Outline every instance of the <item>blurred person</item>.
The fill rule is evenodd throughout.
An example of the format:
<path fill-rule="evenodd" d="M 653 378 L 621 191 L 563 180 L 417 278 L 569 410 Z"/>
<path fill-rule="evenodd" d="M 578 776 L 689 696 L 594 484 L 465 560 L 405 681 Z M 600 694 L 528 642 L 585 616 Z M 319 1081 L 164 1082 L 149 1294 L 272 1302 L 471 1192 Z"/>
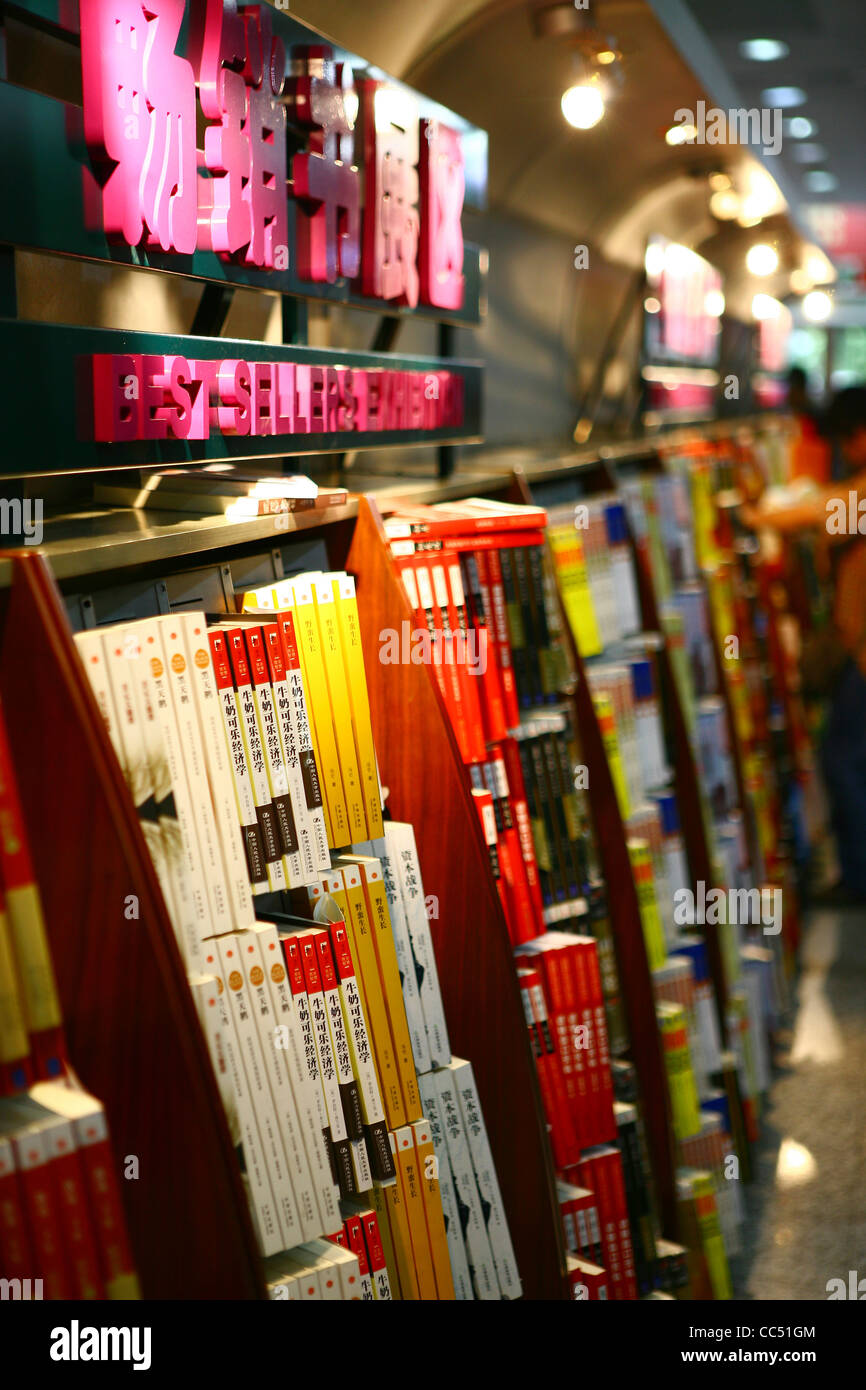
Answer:
<path fill-rule="evenodd" d="M 843 390 L 833 399 L 824 422 L 824 433 L 837 442 L 847 476 L 831 484 L 810 489 L 792 503 L 765 502 L 741 508 L 742 520 L 754 529 L 769 528 L 791 538 L 811 531 L 828 550 L 833 591 L 830 622 L 805 637 L 802 664 L 804 692 L 828 698 L 828 709 L 821 747 L 821 765 L 829 798 L 842 878 L 829 895 L 839 901 L 866 902 L 866 387 L 860 386 Z"/>

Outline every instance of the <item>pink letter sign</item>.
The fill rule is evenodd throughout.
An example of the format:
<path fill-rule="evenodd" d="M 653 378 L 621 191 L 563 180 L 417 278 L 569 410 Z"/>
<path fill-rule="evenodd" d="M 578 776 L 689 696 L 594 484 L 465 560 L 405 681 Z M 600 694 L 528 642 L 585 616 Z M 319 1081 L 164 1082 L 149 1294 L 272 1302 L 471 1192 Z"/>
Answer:
<path fill-rule="evenodd" d="M 429 305 L 452 310 L 460 309 L 464 298 L 462 213 L 465 188 L 464 161 L 459 137 L 455 131 L 436 121 L 425 120 L 421 122 L 422 136 L 420 147 L 421 228 L 419 257 L 421 300 Z"/>
<path fill-rule="evenodd" d="M 197 216 L 195 80 L 191 64 L 174 52 L 185 8 L 180 0 L 80 0 L 84 126 L 86 142 L 101 182 L 104 226 L 108 238 L 138 245 L 143 238 L 167 251 L 190 253 L 195 249 Z"/>
<path fill-rule="evenodd" d="M 343 64 L 334 65 L 332 48 L 323 45 L 295 47 L 292 53 L 293 76 L 287 84 L 295 122 L 309 133 L 308 152 L 296 154 L 292 162 L 293 194 L 299 202 L 297 221 L 297 268 L 299 277 L 316 282 L 334 283 L 338 275 L 355 279 L 360 268 L 360 176 L 352 161 L 352 125 L 346 114 L 342 82 Z"/>
<path fill-rule="evenodd" d="M 377 299 L 392 300 L 415 307 L 419 296 L 417 257 L 419 231 L 418 196 L 418 117 L 412 103 L 397 89 L 376 81 L 365 79 L 359 82 L 361 127 L 363 133 L 365 201 L 361 284 L 363 294 Z"/>

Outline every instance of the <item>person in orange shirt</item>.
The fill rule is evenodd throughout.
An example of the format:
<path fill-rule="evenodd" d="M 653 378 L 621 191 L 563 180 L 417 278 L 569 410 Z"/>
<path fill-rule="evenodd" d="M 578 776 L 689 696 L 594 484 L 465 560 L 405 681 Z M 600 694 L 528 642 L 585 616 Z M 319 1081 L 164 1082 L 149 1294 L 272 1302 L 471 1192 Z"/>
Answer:
<path fill-rule="evenodd" d="M 761 504 L 741 508 L 742 521 L 754 528 L 770 528 L 789 536 L 805 531 L 818 532 L 829 547 L 834 584 L 832 627 L 825 632 L 821 658 L 826 671 L 825 691 L 830 700 L 821 748 L 821 764 L 829 798 L 842 875 L 838 898 L 866 901 L 866 387 L 851 387 L 836 395 L 827 414 L 825 431 L 837 441 L 849 477 L 815 490 L 793 503 L 780 506 Z"/>

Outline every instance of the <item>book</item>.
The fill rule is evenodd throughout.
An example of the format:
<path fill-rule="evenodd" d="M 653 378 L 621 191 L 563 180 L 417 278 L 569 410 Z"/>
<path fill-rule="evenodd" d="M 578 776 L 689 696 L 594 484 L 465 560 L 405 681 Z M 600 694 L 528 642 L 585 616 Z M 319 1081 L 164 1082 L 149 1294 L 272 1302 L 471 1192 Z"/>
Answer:
<path fill-rule="evenodd" d="M 449 1070 L 458 1098 L 470 1155 L 477 1185 L 480 1194 L 501 1297 L 505 1299 L 520 1298 L 522 1291 L 508 1225 L 473 1072 L 470 1061 L 453 1059 Z"/>
<path fill-rule="evenodd" d="M 214 674 L 229 754 L 236 808 L 252 892 L 258 894 L 269 891 L 269 885 L 264 836 L 257 812 L 256 799 L 246 752 L 243 727 L 225 631 L 210 628 L 208 632 L 208 639 L 212 657 Z"/>
<path fill-rule="evenodd" d="M 389 820 L 384 827 L 385 854 L 400 892 L 424 1020 L 431 1065 L 435 1068 L 447 1066 L 451 1059 L 450 1043 L 441 994 L 419 856 L 413 827 L 408 823 Z M 374 847 L 374 853 L 378 853 L 378 841 Z M 428 1070 L 423 1066 L 419 1066 L 419 1071 Z"/>
<path fill-rule="evenodd" d="M 451 1267 L 441 1192 L 439 1162 L 436 1155 L 431 1126 L 426 1118 L 412 1124 L 415 1149 L 415 1159 L 423 1202 L 429 1248 L 434 1272 L 437 1299 L 451 1301 L 455 1299 L 454 1282 Z"/>
<path fill-rule="evenodd" d="M 397 1170 L 407 1222 L 418 1295 L 420 1301 L 435 1301 L 438 1297 L 437 1286 L 428 1233 L 424 1199 L 412 1125 L 407 1125 L 394 1134 L 394 1150 Z"/>
<path fill-rule="evenodd" d="M 284 611 L 277 614 L 277 627 L 280 638 L 289 696 L 289 716 L 293 738 L 297 750 L 306 807 L 315 870 L 320 872 L 330 867 L 326 815 L 322 798 L 321 779 L 312 740 L 308 710 L 308 698 L 305 690 L 292 613 Z M 265 632 L 269 654 L 273 654 L 275 646 L 271 626 L 267 624 Z M 272 678 L 278 666 L 272 667 Z"/>
<path fill-rule="evenodd" d="M 482 1300 L 498 1300 L 501 1296 L 493 1254 L 454 1077 L 449 1067 L 432 1073 L 421 1079 L 423 1089 L 435 1090 L 438 1100 L 443 1133 L 452 1173 L 468 1265 L 476 1298 Z"/>
<path fill-rule="evenodd" d="M 426 1120 L 417 1123 L 428 1125 L 437 1165 L 438 1183 L 454 1297 L 460 1302 L 474 1299 L 473 1286 L 464 1242 L 461 1209 L 455 1185 L 439 1102 L 438 1089 L 430 1074 L 418 1076 Z"/>
<path fill-rule="evenodd" d="M 340 573 L 331 576 L 351 711 L 351 719 L 364 798 L 367 840 L 375 840 L 382 836 L 383 826 L 380 789 L 372 729 L 369 699 L 354 579 L 351 575 Z"/>
<path fill-rule="evenodd" d="M 365 839 L 368 833 L 365 809 L 367 790 L 362 784 L 354 731 L 347 670 L 344 658 L 339 616 L 332 577 L 324 574 L 310 580 L 313 596 L 328 699 L 343 790 L 348 824 L 345 843 Z"/>

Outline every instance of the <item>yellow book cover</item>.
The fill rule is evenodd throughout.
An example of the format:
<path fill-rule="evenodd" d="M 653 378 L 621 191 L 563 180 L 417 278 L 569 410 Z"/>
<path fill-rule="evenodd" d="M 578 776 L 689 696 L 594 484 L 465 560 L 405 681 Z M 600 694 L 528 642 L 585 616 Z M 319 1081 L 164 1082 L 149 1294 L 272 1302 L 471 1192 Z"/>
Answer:
<path fill-rule="evenodd" d="M 352 713 L 352 724 L 363 791 L 367 828 L 366 838 L 373 841 L 384 834 L 378 771 L 372 729 L 368 688 L 366 676 L 354 578 L 344 573 L 332 577 L 333 589 Z"/>
<path fill-rule="evenodd" d="M 295 618 L 295 627 L 305 686 L 308 696 L 308 717 L 321 779 L 328 826 L 329 843 L 333 849 L 345 846 L 352 840 L 331 712 L 331 707 L 311 581 L 302 579 L 285 586 L 286 597 L 290 591 L 293 599 L 290 605 Z M 279 586 L 278 595 L 282 604 L 283 586 Z"/>
<path fill-rule="evenodd" d="M 380 1186 L 388 1216 L 393 1253 L 399 1277 L 402 1299 L 409 1301 L 421 1301 L 421 1293 L 416 1270 L 407 1209 L 400 1177 Z M 389 1138 L 396 1165 L 397 1161 L 397 1147 L 394 1133 L 389 1131 Z M 374 1201 L 378 1195 L 379 1184 L 374 1182 Z"/>
<path fill-rule="evenodd" d="M 374 857 L 357 856 L 353 860 L 360 866 L 386 1004 L 405 1106 L 407 1124 L 423 1117 L 410 1033 L 403 996 L 401 980 L 381 863 Z"/>
<path fill-rule="evenodd" d="M 589 582 L 583 540 L 572 523 L 550 527 L 548 533 L 557 581 L 570 627 L 580 654 L 586 657 L 600 654 L 603 649 Z"/>
<path fill-rule="evenodd" d="M 29 1046 L 24 1015 L 20 995 L 8 919 L 0 896 L 0 1065 L 10 1064 L 27 1057 Z"/>
<path fill-rule="evenodd" d="M 323 575 L 311 581 L 335 739 L 348 817 L 350 842 L 356 843 L 368 837 L 360 770 L 357 755 L 347 674 L 344 663 L 338 616 L 331 575 Z"/>
<path fill-rule="evenodd" d="M 598 720 L 601 734 L 622 819 L 626 822 L 631 814 L 626 780 L 619 747 L 613 703 L 609 695 L 603 692 L 592 692 L 592 699 Z"/>
<path fill-rule="evenodd" d="M 392 1234 L 388 1192 L 390 1188 L 397 1187 L 399 1197 L 399 1184 L 396 1177 L 385 1183 L 375 1181 L 370 1194 L 377 1218 L 377 1223 L 390 1285 L 392 1300 L 401 1300 L 403 1296 L 401 1289 L 399 1268 Z"/>
<path fill-rule="evenodd" d="M 419 1178 L 424 1204 L 428 1238 L 436 1283 L 437 1297 L 441 1302 L 455 1300 L 455 1295 L 438 1174 L 438 1161 L 436 1156 L 430 1126 L 425 1118 L 412 1125 Z"/>
<path fill-rule="evenodd" d="M 420 1180 L 412 1126 L 408 1125 L 397 1131 L 394 1136 L 397 1170 L 407 1217 L 415 1271 L 421 1301 L 437 1301 L 437 1288 L 427 1229 L 424 1202 Z"/>
<path fill-rule="evenodd" d="M 730 1300 L 733 1296 L 729 1267 L 723 1235 L 721 1229 L 712 1177 L 709 1173 L 702 1172 L 695 1174 L 692 1183 L 698 1226 L 715 1298 L 719 1300 Z"/>
<path fill-rule="evenodd" d="M 650 970 L 659 969 L 667 960 L 667 952 L 663 926 L 659 912 L 655 888 L 651 850 L 648 842 L 640 839 L 628 839 L 627 846 L 637 892 L 642 926 Z"/>
<path fill-rule="evenodd" d="M 372 922 L 359 866 L 353 862 L 348 861 L 335 867 L 334 874 L 326 879 L 327 891 L 336 896 L 329 883 L 338 874 L 342 878 L 345 904 L 345 921 L 350 937 L 350 947 L 355 966 L 365 1014 L 368 1021 L 382 1100 L 389 1129 L 397 1129 L 408 1122 L 401 1081 L 401 1076 L 390 1023 L 390 1015 L 381 978 Z"/>
<path fill-rule="evenodd" d="M 276 609 L 276 592 L 273 586 L 246 591 L 242 598 L 241 612 L 247 612 L 272 611 Z"/>

